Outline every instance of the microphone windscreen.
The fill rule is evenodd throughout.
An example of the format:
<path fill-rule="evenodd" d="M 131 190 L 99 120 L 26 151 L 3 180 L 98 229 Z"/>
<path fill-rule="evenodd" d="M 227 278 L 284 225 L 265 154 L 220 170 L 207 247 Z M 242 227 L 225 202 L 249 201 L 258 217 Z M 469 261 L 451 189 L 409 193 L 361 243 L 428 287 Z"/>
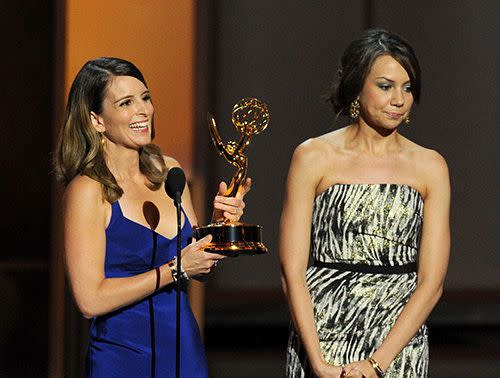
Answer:
<path fill-rule="evenodd" d="M 175 200 L 176 198 L 176 192 L 182 193 L 184 189 L 186 181 L 185 175 L 182 169 L 178 167 L 174 167 L 169 169 L 166 180 L 165 187 L 166 192 L 169 197 Z"/>

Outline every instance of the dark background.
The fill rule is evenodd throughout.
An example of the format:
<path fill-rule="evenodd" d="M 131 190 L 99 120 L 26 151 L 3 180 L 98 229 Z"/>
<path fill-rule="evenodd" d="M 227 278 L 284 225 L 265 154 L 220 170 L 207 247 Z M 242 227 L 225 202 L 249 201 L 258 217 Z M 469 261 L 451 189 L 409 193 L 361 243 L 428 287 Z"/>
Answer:
<path fill-rule="evenodd" d="M 381 26 L 401 34 L 414 46 L 423 70 L 422 102 L 414 109 L 410 126 L 401 126 L 401 132 L 418 143 L 441 152 L 449 164 L 452 183 L 452 253 L 444 297 L 429 319 L 431 350 L 431 377 L 500 377 L 500 258 L 498 252 L 498 174 L 499 66 L 500 4 L 497 0 L 469 1 L 305 1 L 265 0 L 245 1 L 198 1 L 198 66 L 197 117 L 200 136 L 206 134 L 205 111 L 213 111 L 225 139 L 237 138 L 229 123 L 232 105 L 242 97 L 257 97 L 269 104 L 272 124 L 248 146 L 249 172 L 255 184 L 247 200 L 245 222 L 263 224 L 269 255 L 226 260 L 207 285 L 206 344 L 213 377 L 282 376 L 289 314 L 280 287 L 277 254 L 277 233 L 285 179 L 292 151 L 300 142 L 335 128 L 333 112 L 321 97 L 335 76 L 341 51 L 366 27 Z M 0 65 L 5 85 L 0 94 L 3 136 L 0 140 L 3 210 L 0 226 L 5 239 L 0 258 L 0 377 L 47 377 L 51 330 L 58 311 L 49 313 L 50 293 L 52 199 L 54 195 L 50 164 L 55 121 L 60 111 L 58 81 L 61 31 L 57 19 L 62 5 L 55 1 L 0 2 L 1 27 L 4 55 Z M 64 354 L 67 376 L 78 376 L 85 343 L 86 324 L 75 311 L 68 297 L 64 303 Z M 198 138 L 197 169 L 204 173 L 209 186 L 233 174 L 225 161 L 215 156 L 205 136 Z"/>

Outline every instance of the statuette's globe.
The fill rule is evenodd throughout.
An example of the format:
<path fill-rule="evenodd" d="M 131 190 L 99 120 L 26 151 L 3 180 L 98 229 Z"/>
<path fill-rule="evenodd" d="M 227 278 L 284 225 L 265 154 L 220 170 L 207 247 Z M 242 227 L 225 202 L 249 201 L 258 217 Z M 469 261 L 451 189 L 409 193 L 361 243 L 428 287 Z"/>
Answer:
<path fill-rule="evenodd" d="M 270 119 L 270 115 L 266 104 L 255 98 L 243 98 L 234 105 L 232 112 L 232 120 L 233 124 L 237 130 L 249 136 L 257 134 L 265 130 L 269 123 Z"/>

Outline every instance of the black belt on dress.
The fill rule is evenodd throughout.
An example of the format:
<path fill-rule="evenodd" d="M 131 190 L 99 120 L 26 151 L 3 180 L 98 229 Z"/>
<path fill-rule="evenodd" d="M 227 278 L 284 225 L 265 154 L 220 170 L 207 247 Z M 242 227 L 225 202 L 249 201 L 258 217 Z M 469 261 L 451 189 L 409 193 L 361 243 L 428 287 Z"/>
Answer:
<path fill-rule="evenodd" d="M 412 273 L 417 271 L 417 263 L 415 262 L 410 263 L 401 265 L 372 265 L 360 263 L 329 262 L 326 262 L 315 260 L 313 266 L 322 268 L 326 268 L 335 269 L 343 271 L 348 271 L 364 273 L 381 274 L 401 274 Z"/>

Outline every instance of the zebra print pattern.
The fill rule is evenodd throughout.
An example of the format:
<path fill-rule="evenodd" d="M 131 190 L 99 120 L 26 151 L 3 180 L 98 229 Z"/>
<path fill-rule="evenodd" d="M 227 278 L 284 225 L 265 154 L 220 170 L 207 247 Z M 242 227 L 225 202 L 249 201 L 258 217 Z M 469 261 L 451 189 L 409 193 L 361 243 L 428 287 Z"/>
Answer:
<path fill-rule="evenodd" d="M 311 252 L 313 259 L 328 262 L 342 262 L 354 264 L 398 265 L 416 262 L 422 226 L 423 200 L 418 191 L 408 185 L 396 184 L 336 184 L 315 198 L 312 221 Z M 320 344 L 325 359 L 328 363 L 339 365 L 365 359 L 373 353 L 385 338 L 416 287 L 417 273 L 397 274 L 370 274 L 310 266 L 306 273 L 306 279 L 311 297 Z M 427 327 L 423 325 L 386 371 L 386 378 L 426 377 L 428 364 Z M 295 330 L 291 324 L 287 353 L 286 375 L 293 378 L 314 376 Z"/>

